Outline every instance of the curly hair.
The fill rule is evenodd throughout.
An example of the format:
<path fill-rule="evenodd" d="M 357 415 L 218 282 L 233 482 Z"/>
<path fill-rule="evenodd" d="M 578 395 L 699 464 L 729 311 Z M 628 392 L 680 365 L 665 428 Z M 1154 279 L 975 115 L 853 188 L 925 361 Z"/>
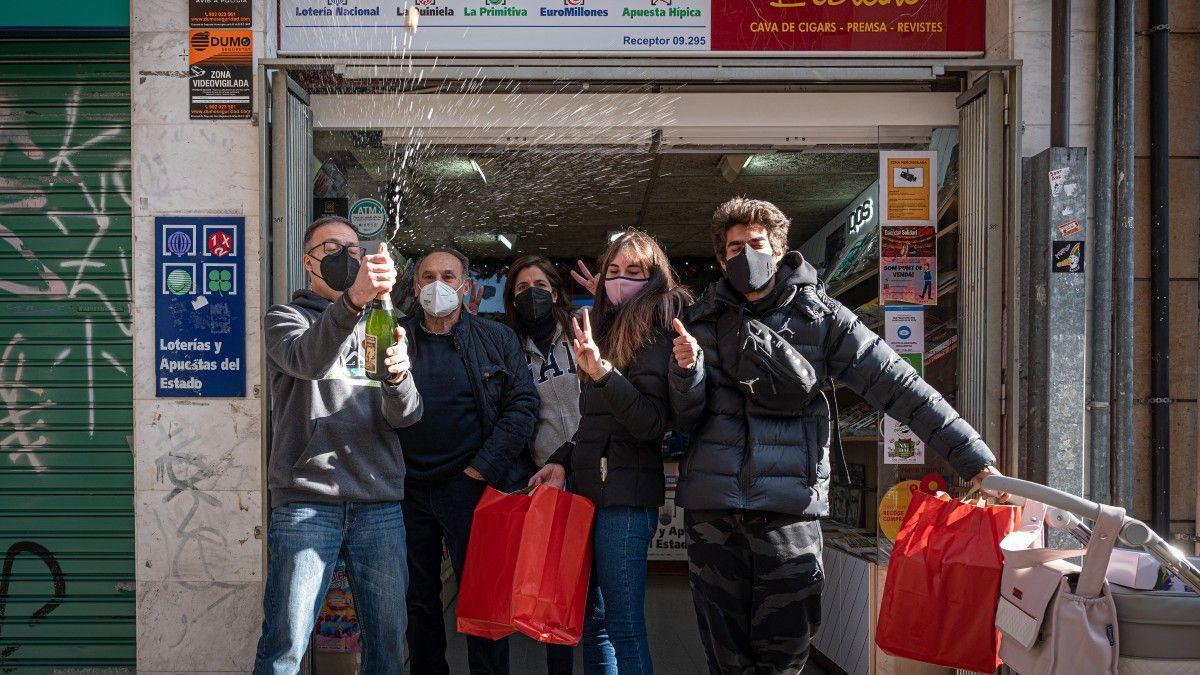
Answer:
<path fill-rule="evenodd" d="M 758 225 L 765 228 L 775 259 L 780 260 L 787 250 L 788 234 L 791 221 L 780 209 L 770 202 L 739 197 L 735 197 L 720 205 L 713 214 L 712 234 L 715 254 L 720 261 L 725 261 L 726 238 L 728 230 L 739 225 Z"/>

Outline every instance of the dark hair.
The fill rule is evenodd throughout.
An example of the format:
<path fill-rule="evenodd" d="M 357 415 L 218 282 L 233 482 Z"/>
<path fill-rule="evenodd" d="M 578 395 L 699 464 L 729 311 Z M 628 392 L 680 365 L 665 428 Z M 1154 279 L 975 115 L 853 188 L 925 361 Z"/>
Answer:
<path fill-rule="evenodd" d="M 414 279 L 419 279 L 420 270 L 423 263 L 430 256 L 437 253 L 443 253 L 451 255 L 459 261 L 462 268 L 464 280 L 469 279 L 469 260 L 467 256 L 458 250 L 451 247 L 435 247 L 417 259 L 413 269 Z"/>
<path fill-rule="evenodd" d="M 653 338 L 653 334 L 670 326 L 673 319 L 678 317 L 684 308 L 692 303 L 692 295 L 679 281 L 663 249 L 651 235 L 639 230 L 631 229 L 624 232 L 609 245 L 598 261 L 598 281 L 595 294 L 595 316 L 611 320 L 612 325 L 599 327 L 597 339 L 605 358 L 620 370 L 627 367 L 635 354 Z M 633 297 L 616 306 L 607 298 L 604 280 L 609 265 L 619 252 L 624 252 L 630 257 L 639 261 L 649 274 L 648 284 Z M 618 306 L 620 311 L 609 312 Z"/>
<path fill-rule="evenodd" d="M 357 231 L 351 222 L 345 218 L 333 215 L 327 215 L 314 220 L 305 230 L 302 242 L 306 253 L 310 247 L 310 241 L 315 231 L 324 226 L 334 224 L 339 224 L 344 225 L 357 233 Z"/>
<path fill-rule="evenodd" d="M 769 202 L 741 197 L 735 197 L 720 205 L 716 210 L 713 217 L 712 234 L 715 251 L 718 261 L 725 261 L 726 237 L 728 230 L 738 225 L 757 225 L 765 227 L 774 258 L 779 261 L 787 251 L 788 231 L 791 223 L 789 218 L 777 207 Z"/>
<path fill-rule="evenodd" d="M 538 268 L 546 277 L 553 293 L 557 296 L 552 309 L 552 314 L 556 322 L 566 335 L 573 335 L 570 324 L 573 308 L 563 278 L 550 260 L 538 255 L 526 255 L 516 260 L 508 269 L 503 295 L 503 302 L 506 323 L 515 331 L 523 349 L 528 335 L 525 327 L 515 313 L 515 289 L 518 277 L 523 270 L 532 267 Z"/>

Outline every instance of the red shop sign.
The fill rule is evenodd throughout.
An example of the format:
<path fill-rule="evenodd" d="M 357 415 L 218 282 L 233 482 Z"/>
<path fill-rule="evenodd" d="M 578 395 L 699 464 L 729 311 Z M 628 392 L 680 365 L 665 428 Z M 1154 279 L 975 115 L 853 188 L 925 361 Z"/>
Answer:
<path fill-rule="evenodd" d="M 978 53 L 985 51 L 985 0 L 712 0 L 712 51 L 860 52 L 934 52 Z"/>

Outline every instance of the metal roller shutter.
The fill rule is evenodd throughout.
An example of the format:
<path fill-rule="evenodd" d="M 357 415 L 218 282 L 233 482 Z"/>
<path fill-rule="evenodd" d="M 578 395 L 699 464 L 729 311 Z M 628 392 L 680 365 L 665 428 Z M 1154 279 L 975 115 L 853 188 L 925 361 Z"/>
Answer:
<path fill-rule="evenodd" d="M 0 405 L 0 554 L 4 554 L 0 580 L 0 672 L 50 672 L 80 668 L 131 669 L 135 662 L 134 539 L 132 455 L 131 314 L 130 76 L 128 39 L 96 40 L 0 40 Z"/>

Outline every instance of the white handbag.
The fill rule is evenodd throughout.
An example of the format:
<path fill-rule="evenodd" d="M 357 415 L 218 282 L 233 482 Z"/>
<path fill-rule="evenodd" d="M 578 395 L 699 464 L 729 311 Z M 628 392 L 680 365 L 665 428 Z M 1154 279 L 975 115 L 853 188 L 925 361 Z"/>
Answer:
<path fill-rule="evenodd" d="M 1117 612 L 1105 576 L 1111 554 L 1124 520 L 1124 509 L 1102 505 L 1087 549 L 1063 550 L 1041 548 L 1046 506 L 1029 500 L 1024 507 L 1022 527 L 1005 538 L 1000 545 L 1006 559 L 995 623 L 1002 634 L 1000 658 L 1013 670 L 1024 675 L 1093 674 L 1116 673 L 1119 654 Z M 1084 555 L 1082 568 L 1065 560 Z"/>

